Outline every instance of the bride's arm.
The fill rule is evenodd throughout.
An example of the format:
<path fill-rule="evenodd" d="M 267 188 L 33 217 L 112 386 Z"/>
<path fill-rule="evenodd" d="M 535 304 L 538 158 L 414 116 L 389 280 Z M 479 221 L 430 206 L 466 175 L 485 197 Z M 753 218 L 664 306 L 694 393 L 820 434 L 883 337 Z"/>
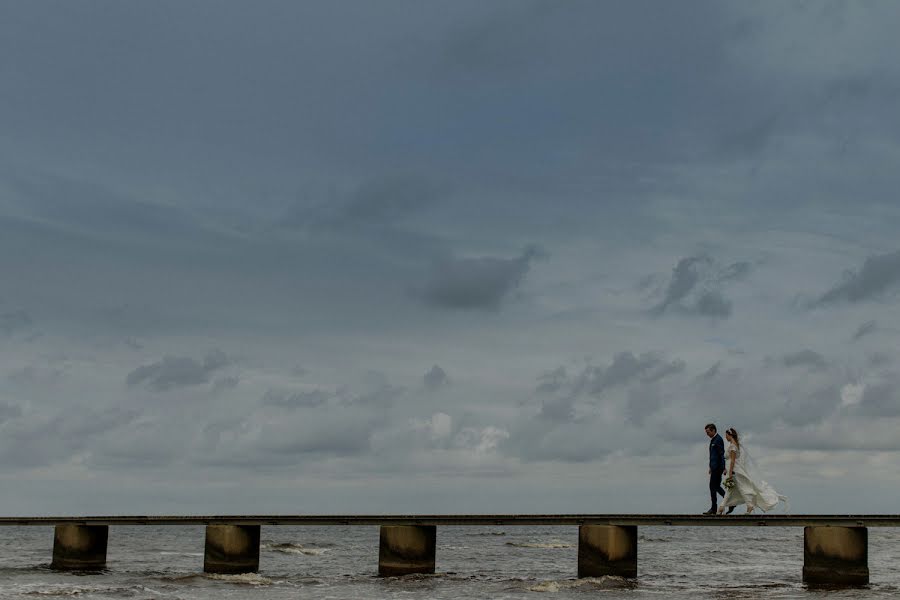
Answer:
<path fill-rule="evenodd" d="M 729 449 L 730 461 L 729 467 L 728 471 L 729 471 L 727 476 L 729 477 L 733 476 L 734 468 L 736 457 L 736 453 L 734 449 Z"/>

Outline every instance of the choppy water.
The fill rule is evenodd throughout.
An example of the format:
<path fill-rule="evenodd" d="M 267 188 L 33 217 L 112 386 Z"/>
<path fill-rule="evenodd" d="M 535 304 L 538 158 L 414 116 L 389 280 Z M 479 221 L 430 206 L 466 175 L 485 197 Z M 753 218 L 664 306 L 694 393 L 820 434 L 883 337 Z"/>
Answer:
<path fill-rule="evenodd" d="M 802 528 L 639 528 L 639 577 L 635 582 L 612 578 L 576 580 L 577 527 L 438 527 L 437 575 L 382 579 L 374 576 L 377 570 L 378 527 L 262 527 L 261 567 L 259 575 L 207 576 L 202 574 L 204 527 L 110 527 L 107 571 L 99 574 L 58 573 L 48 569 L 52 548 L 53 529 L 40 527 L 0 528 L 0 599 L 72 597 L 86 599 L 220 599 L 229 598 L 284 599 L 434 598 L 438 599 L 565 598 L 830 598 L 890 598 L 900 595 L 900 530 L 869 529 L 869 562 L 872 583 L 868 588 L 826 591 L 807 589 L 801 582 L 802 556 Z"/>

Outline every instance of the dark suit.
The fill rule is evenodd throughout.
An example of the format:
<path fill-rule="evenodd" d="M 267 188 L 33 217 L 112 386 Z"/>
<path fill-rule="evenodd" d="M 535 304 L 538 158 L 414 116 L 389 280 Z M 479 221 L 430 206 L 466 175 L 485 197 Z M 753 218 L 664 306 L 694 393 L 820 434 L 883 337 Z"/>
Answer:
<path fill-rule="evenodd" d="M 726 492 L 721 486 L 722 477 L 726 466 L 725 459 L 724 442 L 722 438 L 719 434 L 715 434 L 710 440 L 709 449 L 709 459 L 710 479 L 709 486 L 712 508 L 715 509 L 717 505 L 717 493 L 724 497 Z"/>

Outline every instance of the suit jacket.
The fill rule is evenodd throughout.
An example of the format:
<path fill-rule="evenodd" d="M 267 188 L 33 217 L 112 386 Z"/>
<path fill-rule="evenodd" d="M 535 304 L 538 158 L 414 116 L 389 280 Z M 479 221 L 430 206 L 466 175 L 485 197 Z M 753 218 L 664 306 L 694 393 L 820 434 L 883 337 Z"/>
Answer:
<path fill-rule="evenodd" d="M 722 438 L 718 433 L 711 438 L 709 446 L 709 466 L 714 472 L 718 470 L 720 472 L 724 470 L 726 465 L 725 460 L 724 442 Z"/>

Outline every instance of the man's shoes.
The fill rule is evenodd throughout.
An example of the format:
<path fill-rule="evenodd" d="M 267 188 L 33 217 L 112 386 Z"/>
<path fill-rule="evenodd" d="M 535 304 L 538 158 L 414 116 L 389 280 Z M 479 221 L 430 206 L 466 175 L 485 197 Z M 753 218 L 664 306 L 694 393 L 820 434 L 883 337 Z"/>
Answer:
<path fill-rule="evenodd" d="M 717 508 L 713 507 L 701 514 L 706 515 L 715 515 L 716 513 L 716 509 Z"/>
<path fill-rule="evenodd" d="M 730 514 L 735 510 L 735 506 L 729 506 L 727 510 L 726 514 Z"/>

